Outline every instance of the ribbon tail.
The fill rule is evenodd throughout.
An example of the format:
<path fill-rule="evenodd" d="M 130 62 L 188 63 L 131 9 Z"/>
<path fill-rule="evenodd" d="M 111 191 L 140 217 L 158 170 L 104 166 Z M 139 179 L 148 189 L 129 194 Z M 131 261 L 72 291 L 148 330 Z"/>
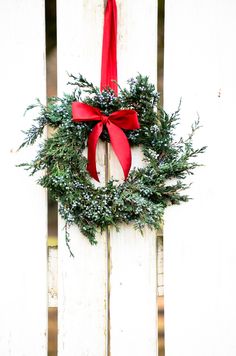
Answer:
<path fill-rule="evenodd" d="M 109 134 L 112 147 L 122 167 L 124 174 L 125 180 L 127 179 L 131 165 L 131 151 L 129 143 L 127 138 L 123 131 L 117 126 L 112 123 L 113 122 L 107 122 L 107 127 Z"/>
<path fill-rule="evenodd" d="M 89 135 L 88 140 L 88 160 L 87 169 L 91 176 L 93 178 L 99 182 L 99 180 L 96 167 L 96 151 L 97 143 L 103 129 L 103 124 L 100 122 L 94 126 L 94 127 L 92 131 Z"/>

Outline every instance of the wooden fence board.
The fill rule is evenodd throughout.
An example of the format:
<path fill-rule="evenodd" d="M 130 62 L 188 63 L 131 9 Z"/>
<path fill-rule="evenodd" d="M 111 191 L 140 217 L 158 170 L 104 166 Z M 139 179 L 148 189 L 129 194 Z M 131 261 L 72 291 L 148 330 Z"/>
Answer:
<path fill-rule="evenodd" d="M 112 356 L 124 356 L 132 354 L 138 356 L 148 355 L 152 356 L 157 355 L 157 307 L 156 303 L 157 293 L 156 240 L 156 233 L 146 229 L 143 236 L 131 226 L 121 226 L 119 233 L 113 227 L 110 231 L 110 279 L 109 283 L 110 295 L 110 351 Z M 144 2 L 140 0 L 134 2 L 130 0 L 125 1 L 119 0 L 117 4 L 118 8 L 118 82 L 123 87 L 128 78 L 134 77 L 139 73 L 149 76 L 151 81 L 156 85 L 157 69 L 157 2 L 152 0 Z M 109 167 L 110 175 L 116 178 L 124 178 L 119 163 L 112 150 L 109 149 Z M 142 166 L 142 153 L 140 148 L 132 149 L 132 166 Z"/>
<path fill-rule="evenodd" d="M 164 239 L 166 352 L 166 356 L 219 356 L 223 355 L 232 356 L 236 355 L 236 290 L 235 286 L 236 252 L 234 204 L 236 196 L 235 182 L 236 176 L 234 164 L 235 160 L 235 134 L 236 122 L 234 113 L 236 72 L 235 68 L 236 58 L 235 29 L 236 3 L 232 1 L 178 1 L 166 0 L 165 21 L 165 55 L 164 94 L 165 108 L 170 112 L 175 111 L 181 96 L 182 101 L 180 134 L 185 134 L 199 113 L 202 126 L 195 139 L 197 146 L 208 145 L 207 152 L 198 159 L 206 166 L 197 169 L 189 193 L 194 199 L 189 203 L 168 209 L 165 221 Z"/>
<path fill-rule="evenodd" d="M 71 245 L 75 258 L 70 258 L 69 253 L 65 245 L 65 234 L 63 228 L 64 223 L 60 219 L 59 240 L 59 252 L 58 269 L 59 273 L 58 314 L 59 329 L 58 342 L 58 355 L 63 356 L 82 356 L 87 355 L 91 356 L 106 355 L 107 345 L 107 247 L 106 234 L 96 236 L 99 241 L 97 246 L 91 246 L 85 237 L 74 226 L 70 231 Z M 100 82 L 101 60 L 101 53 L 103 22 L 104 4 L 102 0 L 85 1 L 79 0 L 59 0 L 57 5 L 58 47 L 58 83 L 59 95 L 68 90 L 65 85 L 68 80 L 66 71 L 74 74 L 81 73 L 89 80 L 99 86 Z M 97 152 L 98 169 L 101 173 L 100 179 L 104 185 L 105 173 L 105 145 L 100 143 Z"/>
<path fill-rule="evenodd" d="M 1 113 L 0 148 L 1 156 L 1 174 L 0 178 L 1 194 L 1 206 L 0 210 L 1 222 L 0 277 L 1 284 L 0 307 L 0 354 L 15 356 L 47 356 L 47 239 L 47 219 L 46 194 L 44 190 L 36 185 L 35 178 L 30 177 L 22 168 L 17 168 L 16 164 L 29 160 L 34 157 L 37 148 L 31 148 L 16 152 L 24 137 L 20 130 L 29 128 L 32 122 L 33 113 L 23 118 L 24 111 L 28 105 L 33 103 L 37 97 L 44 102 L 46 93 L 45 74 L 45 43 L 44 0 L 35 0 L 33 6 L 31 0 L 13 0 L 8 2 L 0 1 L 0 40 L 1 44 L 0 77 Z"/>

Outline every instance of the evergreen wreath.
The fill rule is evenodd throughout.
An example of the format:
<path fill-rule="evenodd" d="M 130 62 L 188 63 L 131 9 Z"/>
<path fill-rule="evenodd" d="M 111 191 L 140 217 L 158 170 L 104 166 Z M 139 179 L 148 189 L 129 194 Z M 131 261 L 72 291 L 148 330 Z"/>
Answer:
<path fill-rule="evenodd" d="M 86 80 L 82 75 L 77 76 L 71 75 L 69 84 L 74 86 L 73 94 L 64 94 L 63 98 L 53 97 L 48 99 L 48 103 L 45 107 L 39 101 L 34 105 L 29 106 L 27 110 L 38 107 L 40 111 L 35 123 L 25 134 L 25 139 L 20 148 L 34 144 L 37 138 L 43 134 L 44 129 L 47 125 L 54 129 L 54 133 L 41 144 L 34 160 L 20 165 L 25 167 L 32 175 L 39 171 L 45 172 L 38 180 L 39 185 L 47 188 L 52 198 L 59 202 L 59 211 L 67 226 L 76 224 L 93 245 L 97 243 L 95 236 L 98 227 L 102 231 L 110 226 L 114 226 L 118 229 L 120 223 L 134 223 L 134 227 L 142 231 L 145 225 L 158 230 L 161 226 L 164 210 L 168 205 L 180 203 L 190 198 L 182 192 L 189 186 L 183 181 L 199 165 L 194 159 L 199 154 L 205 151 L 205 147 L 194 149 L 192 140 L 195 132 L 199 127 L 199 119 L 194 123 L 190 133 L 186 139 L 181 138 L 176 142 L 175 129 L 179 121 L 179 109 L 169 116 L 160 105 L 159 95 L 156 91 L 154 85 L 149 83 L 148 77 L 139 75 L 134 79 L 128 80 L 128 88 L 124 89 L 120 88 L 119 95 L 115 95 L 111 88 L 100 92 L 99 88 Z M 99 187 L 94 185 L 86 168 L 87 160 L 83 153 L 87 143 L 88 136 L 96 122 L 86 122 L 76 123 L 72 121 L 71 105 L 75 101 L 79 101 L 100 109 L 104 115 L 108 115 L 115 111 L 122 109 L 134 109 L 138 114 L 140 129 L 131 131 L 124 131 L 131 146 L 141 145 L 144 157 L 145 164 L 144 168 L 135 168 L 131 170 L 126 181 L 120 184 L 112 178 L 105 186 Z M 109 137 L 105 126 L 100 138 L 104 141 L 109 141 Z M 69 248 L 69 238 L 66 232 L 66 242 Z"/>

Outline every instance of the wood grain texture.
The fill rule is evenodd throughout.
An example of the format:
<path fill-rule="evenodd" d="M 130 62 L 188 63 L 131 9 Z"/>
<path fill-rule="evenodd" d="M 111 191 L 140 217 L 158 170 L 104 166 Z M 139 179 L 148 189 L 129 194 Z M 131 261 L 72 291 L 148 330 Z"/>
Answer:
<path fill-rule="evenodd" d="M 0 137 L 1 169 L 0 181 L 1 197 L 1 206 L 0 210 L 1 220 L 0 278 L 1 284 L 0 307 L 0 354 L 5 356 L 47 356 L 47 219 L 46 194 L 44 190 L 35 184 L 36 177 L 29 177 L 28 173 L 21 168 L 17 168 L 16 164 L 31 160 L 35 155 L 37 147 L 25 149 L 19 152 L 17 150 L 24 137 L 20 130 L 28 129 L 32 123 L 32 118 L 36 115 L 35 111 L 23 117 L 26 107 L 34 102 L 37 97 L 44 103 L 46 92 L 45 75 L 44 0 L 35 0 L 33 6 L 31 1 L 27 0 L 18 1 L 13 0 L 8 2 L 0 1 L 0 25 L 1 63 L 0 67 L 1 125 Z"/>
<path fill-rule="evenodd" d="M 156 233 L 146 229 L 143 236 L 131 226 L 121 226 L 119 233 L 111 227 L 110 234 L 110 279 L 109 283 L 110 295 L 110 351 L 112 356 L 125 356 L 132 355 L 141 356 L 146 355 L 157 356 L 157 307 L 156 303 L 157 293 L 156 235 Z M 130 77 L 134 77 L 139 73 L 149 76 L 151 81 L 156 85 L 157 69 L 157 6 L 156 1 L 150 0 L 144 2 L 140 0 L 134 2 L 130 0 L 124 1 L 119 0 L 117 4 L 118 8 L 118 82 L 122 87 Z M 109 175 L 122 181 L 123 175 L 120 165 L 111 148 L 109 148 Z M 132 167 L 143 165 L 141 148 L 134 148 L 132 152 Z"/>
<path fill-rule="evenodd" d="M 194 183 L 188 193 L 194 198 L 191 202 L 167 209 L 165 221 L 164 238 L 165 273 L 165 298 L 166 356 L 220 356 L 224 355 L 232 356 L 236 355 L 236 310 L 235 306 L 236 294 L 235 281 L 236 259 L 235 221 L 234 204 L 236 196 L 235 179 L 236 181 L 235 160 L 235 135 L 236 123 L 234 111 L 236 73 L 235 69 L 236 57 L 235 29 L 236 3 L 232 1 L 178 1 L 166 0 L 165 21 L 165 81 L 164 90 L 165 108 L 169 113 L 177 108 L 181 96 L 182 104 L 181 112 L 182 120 L 178 134 L 186 134 L 199 112 L 202 127 L 195 138 L 195 146 L 208 145 L 207 152 L 199 158 L 204 167 L 199 168 L 191 179 Z"/>
<path fill-rule="evenodd" d="M 63 229 L 64 222 L 60 220 L 59 227 L 59 252 L 58 267 L 59 274 L 58 295 L 58 321 L 59 325 L 58 344 L 58 356 L 98 356 L 106 355 L 107 347 L 107 245 L 106 234 L 97 234 L 98 246 L 91 246 L 87 239 L 82 235 L 76 227 L 70 228 L 71 248 L 75 256 L 75 259 L 69 257 L 69 253 L 65 245 L 65 233 Z M 66 86 L 68 79 L 66 72 L 76 74 L 81 73 L 90 81 L 99 86 L 100 76 L 102 35 L 104 6 L 103 0 L 94 0 L 90 1 L 80 0 L 59 0 L 57 4 L 58 54 L 58 83 L 59 95 L 70 90 Z M 105 184 L 105 144 L 99 143 L 97 151 L 97 164 L 102 184 Z"/>

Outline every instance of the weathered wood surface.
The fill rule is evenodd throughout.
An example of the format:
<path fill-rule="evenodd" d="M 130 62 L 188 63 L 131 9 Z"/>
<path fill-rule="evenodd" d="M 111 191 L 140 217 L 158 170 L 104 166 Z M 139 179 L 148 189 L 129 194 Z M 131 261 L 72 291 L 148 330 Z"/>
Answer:
<path fill-rule="evenodd" d="M 109 282 L 110 312 L 110 350 L 112 356 L 129 355 L 144 356 L 142 355 L 156 356 L 157 352 L 157 292 L 156 233 L 146 229 L 143 236 L 130 225 L 121 226 L 119 233 L 113 227 L 110 231 L 109 245 L 110 249 L 110 278 Z M 143 75 L 148 75 L 151 81 L 156 85 L 157 71 L 157 1 L 149 0 L 145 2 L 138 0 L 134 2 L 130 0 L 125 1 L 117 0 L 118 10 L 118 71 L 119 85 L 124 86 L 130 77 L 135 77 L 139 72 Z M 110 176 L 123 179 L 123 175 L 120 165 L 111 148 L 110 147 L 109 168 Z M 132 167 L 143 166 L 142 153 L 140 148 L 132 149 Z"/>
<path fill-rule="evenodd" d="M 0 356 L 47 356 L 47 247 L 46 243 L 47 223 L 46 194 L 44 190 L 36 185 L 35 178 L 29 177 L 27 172 L 20 168 L 15 165 L 35 157 L 36 147 L 17 152 L 18 147 L 22 143 L 24 136 L 20 131 L 30 127 L 35 111 L 23 117 L 26 107 L 34 102 L 37 97 L 44 102 L 46 93 L 45 74 L 45 53 L 44 0 L 35 0 L 33 6 L 31 1 L 27 0 L 17 1 L 0 1 L 0 32 L 1 54 L 0 67 L 1 127 L 0 136 L 1 170 L 0 182 L 1 190 L 1 207 L 0 211 L 1 221 L 0 278 L 1 284 L 0 307 Z"/>
<path fill-rule="evenodd" d="M 199 159 L 205 166 L 199 168 L 191 179 L 194 183 L 188 193 L 194 198 L 191 202 L 167 210 L 164 233 L 165 279 L 165 315 L 166 337 L 166 356 L 220 356 L 224 355 L 232 356 L 236 355 L 236 310 L 235 306 L 236 294 L 235 281 L 236 259 L 235 221 L 236 171 L 234 166 L 235 158 L 235 136 L 236 122 L 235 118 L 236 46 L 235 38 L 236 28 L 236 3 L 232 1 L 180 1 L 166 0 L 165 21 L 165 59 L 164 90 L 165 108 L 169 113 L 177 108 L 181 96 L 182 98 L 181 115 L 183 119 L 179 130 L 179 134 L 185 134 L 199 113 L 202 126 L 195 139 L 196 146 L 208 145 L 207 152 Z"/>
<path fill-rule="evenodd" d="M 76 227 L 70 228 L 71 248 L 76 258 L 70 258 L 68 250 L 65 244 L 65 231 L 63 230 L 64 222 L 60 220 L 59 237 L 59 248 L 58 271 L 59 275 L 58 286 L 58 324 L 59 328 L 58 341 L 58 356 L 82 356 L 87 355 L 92 356 L 105 355 L 107 348 L 107 242 L 105 233 L 97 236 L 99 241 L 97 246 L 91 246 L 87 239 L 82 235 Z M 88 80 L 100 86 L 101 51 L 104 7 L 103 0 L 95 1 L 69 0 L 59 0 L 57 4 L 58 52 L 58 87 L 59 95 L 70 90 L 66 86 L 68 79 L 67 72 L 75 74 L 82 73 Z M 97 168 L 101 172 L 100 179 L 104 185 L 105 173 L 105 144 L 99 144 L 97 151 Z"/>

